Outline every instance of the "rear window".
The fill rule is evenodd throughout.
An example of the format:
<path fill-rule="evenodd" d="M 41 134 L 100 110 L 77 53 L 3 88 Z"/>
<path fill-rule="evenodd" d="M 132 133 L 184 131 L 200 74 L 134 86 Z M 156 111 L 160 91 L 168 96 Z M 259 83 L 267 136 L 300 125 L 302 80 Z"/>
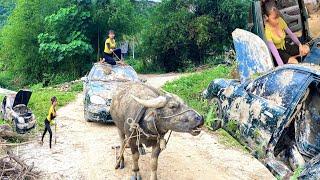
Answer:
<path fill-rule="evenodd" d="M 137 74 L 134 69 L 130 66 L 113 66 L 111 69 L 109 66 L 103 65 L 95 65 L 90 72 L 88 76 L 91 81 L 138 81 L 139 79 Z"/>

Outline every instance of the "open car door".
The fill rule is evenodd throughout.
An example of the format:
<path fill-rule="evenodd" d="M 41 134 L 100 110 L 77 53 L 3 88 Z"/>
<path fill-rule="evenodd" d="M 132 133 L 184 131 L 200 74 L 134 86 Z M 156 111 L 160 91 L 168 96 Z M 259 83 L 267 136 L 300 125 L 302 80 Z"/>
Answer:
<path fill-rule="evenodd" d="M 274 68 L 274 66 L 272 58 L 268 48 L 265 42 L 258 36 L 248 31 L 241 29 L 236 29 L 232 34 L 235 49 L 236 53 L 236 59 L 238 66 L 238 70 L 240 77 L 241 83 L 252 77 L 253 75 L 267 72 Z"/>

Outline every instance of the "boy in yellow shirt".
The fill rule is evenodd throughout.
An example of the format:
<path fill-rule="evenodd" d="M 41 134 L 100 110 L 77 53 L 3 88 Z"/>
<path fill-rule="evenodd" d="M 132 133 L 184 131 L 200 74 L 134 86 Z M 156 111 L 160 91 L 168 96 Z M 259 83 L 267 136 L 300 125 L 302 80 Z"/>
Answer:
<path fill-rule="evenodd" d="M 115 38 L 115 34 L 113 30 L 110 30 L 108 36 L 109 38 L 105 41 L 104 56 L 104 62 L 106 62 L 112 65 L 116 65 L 116 60 L 115 62 L 114 57 L 119 60 L 121 59 L 121 50 L 120 48 L 116 48 L 116 42 L 114 38 Z"/>
<path fill-rule="evenodd" d="M 45 120 L 45 129 L 43 135 L 42 134 L 41 144 L 43 144 L 43 140 L 46 133 L 48 131 L 50 135 L 50 139 L 49 144 L 50 149 L 51 149 L 52 139 L 52 131 L 50 125 L 54 125 L 56 123 L 52 120 L 56 117 L 56 111 L 57 99 L 54 95 L 51 99 L 51 106 L 49 110 L 48 115 Z"/>

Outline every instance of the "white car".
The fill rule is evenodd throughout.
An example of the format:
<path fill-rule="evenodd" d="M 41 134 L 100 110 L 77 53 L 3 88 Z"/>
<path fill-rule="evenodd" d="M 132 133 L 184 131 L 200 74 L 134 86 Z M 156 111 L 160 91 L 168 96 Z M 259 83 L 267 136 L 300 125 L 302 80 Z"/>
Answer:
<path fill-rule="evenodd" d="M 23 134 L 30 130 L 34 128 L 36 124 L 36 119 L 30 108 L 27 107 L 29 101 L 32 94 L 32 92 L 28 90 L 21 90 L 16 94 L 11 94 L 4 97 L 2 101 L 1 107 L 1 111 L 2 117 L 4 120 L 11 121 L 13 122 L 13 126 L 17 133 Z"/>

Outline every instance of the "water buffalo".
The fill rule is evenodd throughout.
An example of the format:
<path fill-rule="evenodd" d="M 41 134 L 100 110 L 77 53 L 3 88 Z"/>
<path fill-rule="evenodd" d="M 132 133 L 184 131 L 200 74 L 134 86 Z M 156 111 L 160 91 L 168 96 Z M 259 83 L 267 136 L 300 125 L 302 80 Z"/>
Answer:
<path fill-rule="evenodd" d="M 133 173 L 131 177 L 132 180 L 140 180 L 141 178 L 139 171 L 138 161 L 139 159 L 139 149 L 137 145 L 144 144 L 148 147 L 152 147 L 151 164 L 151 180 L 157 180 L 157 175 L 158 157 L 165 144 L 164 136 L 168 131 L 185 132 L 189 133 L 195 136 L 199 134 L 204 121 L 202 116 L 194 110 L 189 108 L 178 96 L 168 93 L 163 93 L 156 89 L 141 83 L 134 83 L 130 82 L 119 86 L 117 93 L 113 96 L 113 100 L 110 109 L 111 116 L 118 129 L 122 142 L 133 136 L 128 142 L 131 149 L 133 161 Z M 124 167 L 124 157 L 121 155 L 115 169 Z M 122 144 L 119 152 L 123 151 L 124 144 Z M 141 133 L 140 139 L 137 132 Z M 139 128 L 138 132 L 135 128 Z"/>

